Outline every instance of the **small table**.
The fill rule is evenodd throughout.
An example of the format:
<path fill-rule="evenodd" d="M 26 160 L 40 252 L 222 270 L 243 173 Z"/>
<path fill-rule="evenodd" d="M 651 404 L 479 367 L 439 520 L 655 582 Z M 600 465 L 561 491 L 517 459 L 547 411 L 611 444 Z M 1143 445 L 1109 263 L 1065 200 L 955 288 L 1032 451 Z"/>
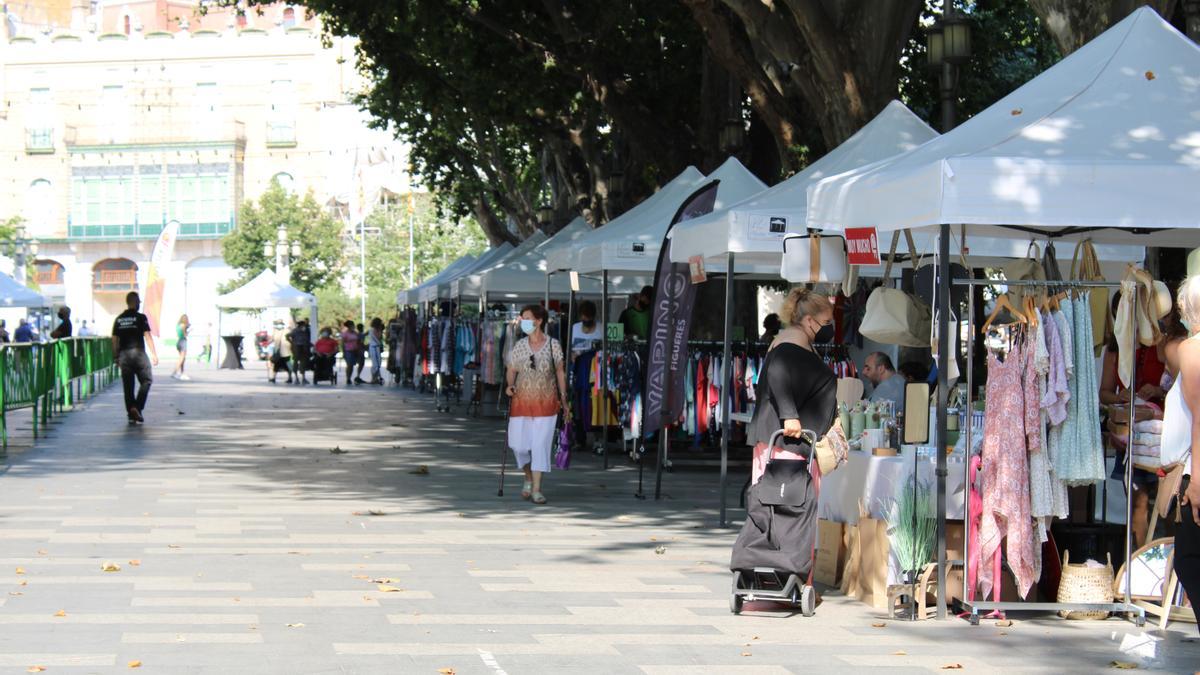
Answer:
<path fill-rule="evenodd" d="M 221 336 L 225 346 L 225 355 L 219 367 L 221 369 L 245 369 L 242 363 L 241 354 L 243 336 L 236 335 L 230 336 Z"/>

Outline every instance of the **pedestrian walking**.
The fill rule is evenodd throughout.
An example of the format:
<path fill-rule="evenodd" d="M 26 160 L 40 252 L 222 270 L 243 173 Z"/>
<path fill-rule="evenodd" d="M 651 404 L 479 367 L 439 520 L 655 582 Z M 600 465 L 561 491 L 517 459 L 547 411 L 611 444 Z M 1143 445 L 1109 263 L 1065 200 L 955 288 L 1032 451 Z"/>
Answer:
<path fill-rule="evenodd" d="M 361 353 L 360 348 L 359 334 L 355 329 L 354 321 L 347 320 L 344 324 L 344 328 L 341 334 L 343 356 L 346 366 L 346 385 L 351 387 L 354 383 L 353 378 L 355 366 L 359 363 Z"/>
<path fill-rule="evenodd" d="M 1160 452 L 1163 466 L 1183 465 L 1183 475 L 1177 494 L 1177 520 L 1175 533 L 1174 570 L 1191 602 L 1194 615 L 1200 625 L 1200 481 L 1196 470 L 1200 463 L 1200 447 L 1194 441 L 1197 429 L 1195 420 L 1200 419 L 1200 339 L 1196 336 L 1200 325 L 1200 276 L 1192 276 L 1181 286 L 1177 295 L 1180 315 L 1191 336 L 1178 346 L 1179 373 L 1166 396 Z"/>
<path fill-rule="evenodd" d="M 25 318 L 20 318 L 18 327 L 13 336 L 13 341 L 17 343 L 29 343 L 36 342 L 37 340 L 33 327 Z"/>
<path fill-rule="evenodd" d="M 60 320 L 59 324 L 50 334 L 51 339 L 60 339 L 72 337 L 73 332 L 73 327 L 70 318 L 71 309 L 65 305 L 60 307 L 57 313 Z"/>
<path fill-rule="evenodd" d="M 311 348 L 312 344 L 311 335 L 307 321 L 301 319 L 289 336 L 291 344 L 294 373 L 300 384 L 309 384 L 305 372 L 310 369 Z"/>
<path fill-rule="evenodd" d="M 197 361 L 211 362 L 212 354 L 212 344 L 213 330 L 212 323 L 210 322 L 206 324 L 206 332 L 204 335 L 204 343 L 201 352 L 197 357 Z"/>
<path fill-rule="evenodd" d="M 383 334 L 384 326 L 382 320 L 377 317 L 371 321 L 371 325 L 367 337 L 369 354 L 372 361 L 372 374 L 371 385 L 383 385 L 382 370 Z"/>
<path fill-rule="evenodd" d="M 176 328 L 177 340 L 176 345 L 179 357 L 175 371 L 172 374 L 172 378 L 180 380 L 187 381 L 191 379 L 184 371 L 187 356 L 188 344 L 188 337 L 190 330 L 190 323 L 186 314 L 182 314 L 177 324 Z"/>
<path fill-rule="evenodd" d="M 291 365 L 292 351 L 291 342 L 289 338 L 289 332 L 285 328 L 283 320 L 277 320 L 274 324 L 274 330 L 270 347 L 271 352 L 268 359 L 268 380 L 275 384 L 279 370 L 284 370 L 287 374 L 287 383 L 293 383 L 293 378 Z"/>
<path fill-rule="evenodd" d="M 357 362 L 357 371 L 355 377 L 355 384 L 360 385 L 367 383 L 361 377 L 365 365 L 367 354 L 367 335 L 364 329 L 364 325 L 358 322 L 356 329 L 358 340 L 359 352 Z"/>
<path fill-rule="evenodd" d="M 560 410 L 567 420 L 570 416 L 561 344 L 545 335 L 545 326 L 548 316 L 546 310 L 539 305 L 529 305 L 522 309 L 520 327 L 525 336 L 515 344 L 509 356 L 506 373 L 507 393 L 511 399 L 508 433 L 508 442 L 525 476 L 521 496 L 537 504 L 545 504 L 547 500 L 542 492 L 542 476 L 551 471 L 551 459 L 557 415 Z"/>
<path fill-rule="evenodd" d="M 115 318 L 112 330 L 112 341 L 123 383 L 125 405 L 130 425 L 144 422 L 144 411 L 152 380 L 152 366 L 157 365 L 158 361 L 148 318 L 138 311 L 140 307 L 140 295 L 136 292 L 129 292 L 126 297 L 127 309 Z M 135 378 L 138 384 L 136 397 L 134 393 Z"/>

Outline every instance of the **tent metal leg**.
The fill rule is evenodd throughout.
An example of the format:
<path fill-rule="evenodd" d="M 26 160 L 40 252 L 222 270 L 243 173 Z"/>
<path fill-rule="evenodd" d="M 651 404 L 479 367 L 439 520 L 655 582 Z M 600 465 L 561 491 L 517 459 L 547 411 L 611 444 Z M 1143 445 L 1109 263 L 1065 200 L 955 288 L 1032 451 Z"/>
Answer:
<path fill-rule="evenodd" d="M 603 461 L 603 467 L 606 471 L 609 465 L 608 452 L 608 423 L 609 419 L 608 400 L 608 353 L 609 349 L 608 340 L 609 300 L 608 289 L 609 274 L 607 270 L 602 270 L 602 304 L 601 308 L 603 333 L 602 334 L 601 365 L 600 373 L 601 383 L 601 425 Z"/>
<path fill-rule="evenodd" d="M 947 436 L 947 411 L 949 400 L 949 362 L 957 356 L 950 353 L 949 326 L 950 308 L 949 249 L 950 225 L 944 223 L 940 226 L 938 266 L 938 288 L 937 301 L 939 317 L 938 324 L 938 395 L 936 437 L 933 442 L 936 455 L 936 506 L 939 516 L 936 521 L 938 577 L 938 590 L 946 588 L 946 488 L 948 471 L 945 447 Z M 945 619 L 947 612 L 946 592 L 939 590 L 936 614 L 938 619 Z"/>
<path fill-rule="evenodd" d="M 730 365 L 733 316 L 735 254 L 731 251 L 727 256 L 723 352 L 723 359 L 721 373 L 721 437 L 719 522 L 721 527 L 725 527 L 727 523 L 726 494 L 728 479 L 728 459 L 730 428 L 729 410 L 732 400 L 729 374 L 731 373 Z"/>

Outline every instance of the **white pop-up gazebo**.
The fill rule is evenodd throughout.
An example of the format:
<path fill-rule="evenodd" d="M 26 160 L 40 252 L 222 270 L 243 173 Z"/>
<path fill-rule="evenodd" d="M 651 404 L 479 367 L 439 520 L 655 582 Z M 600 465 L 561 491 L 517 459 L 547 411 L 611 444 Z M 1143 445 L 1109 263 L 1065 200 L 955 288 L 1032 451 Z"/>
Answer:
<path fill-rule="evenodd" d="M 431 285 L 436 286 L 437 281 L 454 272 L 471 264 L 476 260 L 475 256 L 466 254 L 450 263 L 444 268 L 429 279 L 408 290 L 402 291 L 398 294 L 398 303 L 403 304 L 418 304 L 426 301 L 425 292 Z"/>
<path fill-rule="evenodd" d="M 949 242 L 952 225 L 965 224 L 967 232 L 998 236 L 1041 237 L 1195 247 L 1200 239 L 1200 117 L 1200 48 L 1145 6 L 1074 53 L 961 126 L 907 154 L 823 180 L 809 190 L 807 223 L 813 228 L 874 227 L 884 231 L 908 228 L 932 230 L 939 236 L 939 354 L 949 351 Z M 937 488 L 939 587 L 945 589 L 945 500 L 946 456 L 938 452 Z M 937 425 L 939 438 L 946 438 L 948 390 L 947 368 L 940 368 Z M 1126 595 L 1113 611 L 1142 612 Z M 1003 603 L 972 603 L 972 611 L 1009 608 Z M 1055 604 L 1021 604 L 1027 609 L 1060 609 Z M 945 616 L 945 602 L 939 597 L 938 616 Z"/>
<path fill-rule="evenodd" d="M 318 329 L 317 303 L 314 295 L 299 290 L 277 277 L 273 270 L 265 269 L 253 279 L 237 289 L 217 298 L 216 306 L 223 309 L 309 308 L 310 312 L 310 332 L 315 338 L 315 333 Z M 220 341 L 217 345 L 216 363 L 220 364 Z M 220 335 L 220 324 L 221 314 L 218 314 L 218 335 Z"/>
<path fill-rule="evenodd" d="M 438 284 L 439 295 L 444 298 L 454 298 L 467 297 L 476 298 L 480 297 L 480 289 L 482 285 L 482 273 L 487 270 L 524 256 L 548 240 L 547 236 L 542 231 L 536 231 L 530 237 L 520 242 L 516 247 L 511 247 L 505 255 L 489 260 L 482 259 L 474 265 L 442 280 Z"/>

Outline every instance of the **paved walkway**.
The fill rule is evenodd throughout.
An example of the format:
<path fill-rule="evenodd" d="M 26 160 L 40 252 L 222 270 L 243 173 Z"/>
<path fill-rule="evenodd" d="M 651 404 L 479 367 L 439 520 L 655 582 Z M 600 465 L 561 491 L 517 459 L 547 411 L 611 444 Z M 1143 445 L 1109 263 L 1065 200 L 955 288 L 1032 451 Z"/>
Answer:
<path fill-rule="evenodd" d="M 1182 632 L 1141 631 L 1125 621 L 1069 622 L 1048 618 L 972 628 L 961 621 L 907 623 L 881 620 L 867 607 L 830 592 L 812 620 L 779 613 L 731 615 L 727 609 L 728 557 L 734 531 L 715 529 L 715 473 L 678 473 L 666 477 L 670 501 L 633 500 L 636 472 L 625 465 L 602 472 L 590 456 L 547 480 L 548 507 L 521 502 L 519 477 L 510 472 L 504 499 L 496 496 L 497 460 L 504 433 L 500 422 L 434 413 L 428 398 L 395 389 L 270 386 L 256 373 L 197 372 L 193 382 L 172 382 L 163 372 L 154 388 L 144 428 L 125 426 L 118 386 L 62 418 L 36 447 L 12 450 L 0 479 L 0 672 L 43 666 L 47 672 L 125 672 L 134 660 L 148 673 L 576 673 L 746 673 L 861 672 L 869 668 L 928 673 L 956 663 L 970 671 L 1095 672 L 1122 660 L 1152 671 L 1191 672 L 1200 668 L 1200 645 L 1181 642 Z"/>

